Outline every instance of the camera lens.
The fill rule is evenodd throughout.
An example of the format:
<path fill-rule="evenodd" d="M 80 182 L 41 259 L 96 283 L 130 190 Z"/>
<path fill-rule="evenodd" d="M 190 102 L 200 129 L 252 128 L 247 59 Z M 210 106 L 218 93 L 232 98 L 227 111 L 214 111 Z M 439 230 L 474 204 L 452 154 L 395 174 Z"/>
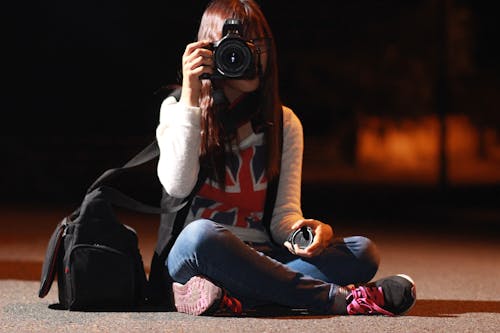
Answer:
<path fill-rule="evenodd" d="M 214 56 L 218 71 L 224 76 L 230 78 L 242 77 L 251 65 L 252 61 L 252 53 L 248 46 L 240 39 L 229 39 L 222 42 L 217 49 Z"/>
<path fill-rule="evenodd" d="M 225 59 L 225 63 L 230 64 L 232 65 L 230 66 L 239 66 L 239 64 L 241 61 L 241 55 L 238 51 L 240 50 L 233 50 L 229 52 L 227 52 L 224 56 L 228 57 Z"/>

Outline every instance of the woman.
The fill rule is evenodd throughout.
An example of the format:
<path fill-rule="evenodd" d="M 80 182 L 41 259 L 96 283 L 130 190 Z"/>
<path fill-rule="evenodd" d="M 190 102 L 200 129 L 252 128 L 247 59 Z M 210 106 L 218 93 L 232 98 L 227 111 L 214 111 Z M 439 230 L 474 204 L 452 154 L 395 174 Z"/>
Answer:
<path fill-rule="evenodd" d="M 414 282 L 406 275 L 391 276 L 368 284 L 378 269 L 379 259 L 375 245 L 365 237 L 335 238 L 331 226 L 320 221 L 302 217 L 300 200 L 303 136 L 301 122 L 289 108 L 282 106 L 279 96 L 275 44 L 268 23 L 254 0 L 215 0 L 208 5 L 201 20 L 197 41 L 188 45 L 183 55 L 183 77 L 180 98 L 169 97 L 162 104 L 157 135 L 161 153 L 158 168 L 158 176 L 166 192 L 173 198 L 191 197 L 184 228 L 176 240 L 165 262 L 169 273 L 174 280 L 173 289 L 177 311 L 198 315 L 216 314 L 222 312 L 239 314 L 258 305 L 273 304 L 324 314 L 372 314 L 399 315 L 408 311 L 415 302 Z M 252 54 L 250 69 L 240 76 L 228 78 L 214 58 L 218 43 L 228 31 L 243 39 Z M 309 226 L 313 236 L 313 242 L 304 248 L 291 244 L 290 235 Z M 240 61 L 238 52 L 219 61 Z M 235 26 L 224 25 L 227 19 L 234 19 Z M 277 186 L 275 191 L 270 191 L 273 183 Z M 267 214 L 266 205 L 272 207 Z"/>

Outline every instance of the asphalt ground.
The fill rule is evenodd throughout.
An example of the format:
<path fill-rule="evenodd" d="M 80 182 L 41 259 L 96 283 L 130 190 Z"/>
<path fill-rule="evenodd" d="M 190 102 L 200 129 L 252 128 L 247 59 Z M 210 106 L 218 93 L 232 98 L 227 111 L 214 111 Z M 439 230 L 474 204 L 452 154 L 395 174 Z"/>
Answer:
<path fill-rule="evenodd" d="M 417 223 L 425 212 L 417 208 L 405 215 L 399 214 L 370 220 L 355 213 L 342 215 L 332 223 L 338 236 L 366 235 L 377 243 L 382 257 L 381 266 L 375 278 L 404 272 L 416 281 L 418 301 L 407 315 L 400 317 L 366 316 L 311 316 L 300 314 L 274 314 L 242 318 L 212 317 L 196 317 L 178 313 L 157 311 L 133 312 L 73 312 L 51 308 L 57 301 L 57 283 L 53 285 L 49 295 L 43 299 L 37 298 L 40 270 L 48 240 L 57 222 L 74 209 L 69 205 L 60 206 L 34 205 L 6 205 L 0 209 L 0 332 L 253 332 L 500 332 L 500 263 L 499 210 L 494 207 L 463 211 L 456 207 L 462 217 L 453 222 L 456 213 L 446 215 L 447 221 L 431 220 Z M 156 217 L 120 212 L 122 221 L 136 229 L 140 238 L 140 246 L 147 271 L 154 246 L 158 222 Z M 433 215 L 443 219 L 442 212 Z"/>

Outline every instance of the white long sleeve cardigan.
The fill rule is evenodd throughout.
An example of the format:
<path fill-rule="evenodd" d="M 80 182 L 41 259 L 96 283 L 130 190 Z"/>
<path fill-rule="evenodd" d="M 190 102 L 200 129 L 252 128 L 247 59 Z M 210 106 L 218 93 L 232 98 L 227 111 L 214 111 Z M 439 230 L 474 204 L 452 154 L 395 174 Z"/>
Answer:
<path fill-rule="evenodd" d="M 200 168 L 199 159 L 201 140 L 200 130 L 201 113 L 199 107 L 189 107 L 179 102 L 173 97 L 167 97 L 161 105 L 159 125 L 156 130 L 157 139 L 160 149 L 160 157 L 158 165 L 158 177 L 166 192 L 171 196 L 178 198 L 185 198 L 191 193 L 197 181 Z M 275 205 L 271 221 L 271 232 L 274 240 L 282 245 L 292 230 L 290 226 L 303 217 L 300 203 L 301 199 L 301 182 L 303 143 L 303 132 L 301 122 L 290 108 L 283 107 L 283 148 L 280 175 Z M 261 230 L 228 226 L 230 230 L 244 241 L 257 242 L 269 242 L 269 236 Z M 259 141 L 263 140 L 264 133 L 252 134 L 239 143 L 239 147 L 234 148 L 244 149 Z"/>

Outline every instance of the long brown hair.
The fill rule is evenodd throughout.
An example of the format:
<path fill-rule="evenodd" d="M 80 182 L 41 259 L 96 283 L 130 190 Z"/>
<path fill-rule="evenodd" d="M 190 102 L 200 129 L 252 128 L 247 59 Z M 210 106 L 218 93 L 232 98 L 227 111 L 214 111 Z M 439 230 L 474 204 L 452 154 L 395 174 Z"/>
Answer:
<path fill-rule="evenodd" d="M 225 20 L 229 18 L 239 19 L 242 23 L 243 29 L 242 36 L 246 39 L 258 37 L 264 37 L 269 39 L 266 70 L 260 77 L 260 110 L 263 121 L 268 125 L 264 130 L 267 148 L 267 160 L 266 175 L 269 181 L 278 175 L 281 157 L 279 131 L 281 119 L 282 105 L 279 95 L 278 82 L 278 73 L 275 44 L 271 30 L 267 21 L 259 7 L 253 0 L 213 0 L 208 5 L 202 17 L 198 33 L 198 40 L 208 40 L 212 42 L 219 40 L 222 36 L 222 28 Z M 208 80 L 203 80 L 200 99 L 202 139 L 200 161 L 207 169 L 209 177 L 223 186 L 225 181 L 225 153 L 227 138 L 221 125 L 220 121 L 217 117 L 218 111 L 212 95 L 212 82 Z"/>

